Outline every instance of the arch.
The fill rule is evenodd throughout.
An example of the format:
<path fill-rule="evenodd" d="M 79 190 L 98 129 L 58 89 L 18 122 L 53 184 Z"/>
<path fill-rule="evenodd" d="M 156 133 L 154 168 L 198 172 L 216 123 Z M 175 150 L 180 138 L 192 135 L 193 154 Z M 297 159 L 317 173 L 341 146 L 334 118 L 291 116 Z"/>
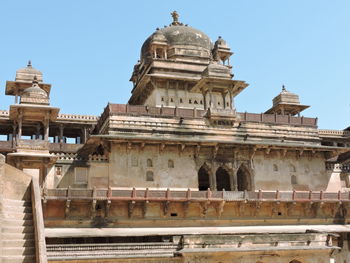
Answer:
<path fill-rule="evenodd" d="M 240 191 L 251 191 L 253 187 L 252 186 L 252 178 L 251 174 L 249 170 L 245 165 L 241 165 L 238 170 L 237 173 L 237 190 Z"/>
<path fill-rule="evenodd" d="M 219 167 L 216 172 L 216 181 L 217 191 L 220 191 L 225 190 L 230 191 L 232 190 L 231 187 L 230 173 L 225 168 L 221 167 Z"/>
<path fill-rule="evenodd" d="M 152 159 L 147 159 L 147 167 L 153 167 L 153 164 Z"/>
<path fill-rule="evenodd" d="M 206 191 L 209 187 L 210 189 L 210 182 L 209 167 L 205 164 L 203 164 L 199 170 L 198 173 L 198 185 L 199 191 Z"/>
<path fill-rule="evenodd" d="M 296 168 L 293 164 L 289 164 L 289 168 L 290 172 L 296 172 Z"/>
<path fill-rule="evenodd" d="M 168 162 L 168 168 L 174 168 L 174 161 L 171 159 L 169 159 Z"/>
<path fill-rule="evenodd" d="M 146 181 L 154 181 L 154 173 L 151 171 L 147 171 L 146 174 Z"/>
<path fill-rule="evenodd" d="M 293 259 L 295 260 L 293 260 L 288 263 L 303 263 L 301 261 L 297 260 Z"/>

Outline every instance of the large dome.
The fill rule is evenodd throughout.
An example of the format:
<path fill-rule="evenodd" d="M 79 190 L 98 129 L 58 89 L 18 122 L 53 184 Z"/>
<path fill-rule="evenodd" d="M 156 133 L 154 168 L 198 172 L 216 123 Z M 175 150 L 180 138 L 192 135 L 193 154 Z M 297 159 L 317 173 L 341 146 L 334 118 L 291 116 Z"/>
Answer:
<path fill-rule="evenodd" d="M 168 26 L 161 29 L 157 29 L 151 36 L 147 38 L 143 45 L 141 49 L 141 58 L 146 58 L 148 54 L 151 42 L 161 40 L 166 43 L 170 47 L 179 46 L 183 46 L 196 47 L 200 49 L 204 49 L 209 52 L 213 49 L 213 45 L 210 39 L 206 34 L 201 31 L 191 27 L 175 21 Z"/>

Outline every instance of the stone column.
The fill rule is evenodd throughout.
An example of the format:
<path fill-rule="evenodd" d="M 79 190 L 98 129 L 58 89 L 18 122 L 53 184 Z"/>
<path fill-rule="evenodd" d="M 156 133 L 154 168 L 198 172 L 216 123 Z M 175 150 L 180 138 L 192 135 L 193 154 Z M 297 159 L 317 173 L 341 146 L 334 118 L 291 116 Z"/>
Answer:
<path fill-rule="evenodd" d="M 212 191 L 216 191 L 217 187 L 216 180 L 216 167 L 217 169 L 215 162 L 212 162 L 211 173 L 210 180 L 211 178 L 210 185 L 212 187 L 210 187 Z"/>
<path fill-rule="evenodd" d="M 169 81 L 166 81 L 166 106 L 169 106 Z"/>
<path fill-rule="evenodd" d="M 231 179 L 231 187 L 232 191 L 236 191 L 238 190 L 237 179 L 237 173 L 238 169 L 234 167 L 233 166 L 231 173 L 232 171 L 232 177 L 230 177 Z"/>
<path fill-rule="evenodd" d="M 17 128 L 17 123 L 15 123 L 12 125 L 13 131 L 12 142 L 12 146 L 15 147 L 15 145 L 17 134 L 16 132 Z"/>
<path fill-rule="evenodd" d="M 233 103 L 233 99 L 232 92 L 230 89 L 229 93 L 230 99 L 230 109 L 234 110 L 232 109 L 234 109 Z"/>
<path fill-rule="evenodd" d="M 60 124 L 59 127 L 59 143 L 63 143 L 63 130 L 64 128 L 62 124 Z"/>
<path fill-rule="evenodd" d="M 209 104 L 209 108 L 216 108 L 214 106 L 213 99 L 212 90 L 210 87 L 209 91 L 209 95 L 210 99 Z"/>
<path fill-rule="evenodd" d="M 23 116 L 21 110 L 18 116 L 18 138 L 20 141 L 22 134 L 22 122 Z"/>
<path fill-rule="evenodd" d="M 85 144 L 87 139 L 87 131 L 85 126 L 82 130 L 82 132 L 81 143 Z"/>
<path fill-rule="evenodd" d="M 46 117 L 43 124 L 44 124 L 44 140 L 47 141 L 49 140 L 49 119 L 47 115 Z"/>
<path fill-rule="evenodd" d="M 223 104 L 223 109 L 226 109 L 226 94 L 228 93 L 222 92 Z"/>
<path fill-rule="evenodd" d="M 175 93 L 176 95 L 175 102 L 175 106 L 178 107 L 179 105 L 179 100 L 178 91 L 179 87 L 179 83 L 177 80 L 176 85 Z"/>
<path fill-rule="evenodd" d="M 202 89 L 203 100 L 204 108 L 204 110 L 207 110 L 208 106 L 207 108 L 207 98 L 206 100 L 207 91 L 203 91 Z"/>

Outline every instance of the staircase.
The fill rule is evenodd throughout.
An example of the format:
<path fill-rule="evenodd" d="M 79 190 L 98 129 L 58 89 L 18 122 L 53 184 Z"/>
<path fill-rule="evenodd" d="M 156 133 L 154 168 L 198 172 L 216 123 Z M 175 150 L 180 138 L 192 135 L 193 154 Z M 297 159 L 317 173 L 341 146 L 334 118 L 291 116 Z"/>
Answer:
<path fill-rule="evenodd" d="M 2 243 L 0 250 L 2 253 L 2 258 L 0 258 L 0 263 L 32 263 L 36 261 L 35 254 L 35 241 L 31 200 L 24 200 L 2 199 L 0 208 L 1 220 L 0 219 Z"/>

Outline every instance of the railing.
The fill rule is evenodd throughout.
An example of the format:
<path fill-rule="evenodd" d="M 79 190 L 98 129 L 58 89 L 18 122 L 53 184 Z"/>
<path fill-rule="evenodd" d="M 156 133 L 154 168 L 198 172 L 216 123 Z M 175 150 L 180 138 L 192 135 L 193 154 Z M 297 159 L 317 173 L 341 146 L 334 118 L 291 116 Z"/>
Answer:
<path fill-rule="evenodd" d="M 41 140 L 28 140 L 20 139 L 18 140 L 17 141 L 17 149 L 30 150 L 48 151 L 49 149 L 49 141 Z"/>
<path fill-rule="evenodd" d="M 9 116 L 9 111 L 7 110 L 0 110 L 0 116 L 7 116 L 5 117 Z"/>
<path fill-rule="evenodd" d="M 52 152 L 58 152 L 71 153 L 75 153 L 84 145 L 82 144 L 76 144 L 58 143 L 50 143 L 49 147 L 49 151 Z"/>
<path fill-rule="evenodd" d="M 45 238 L 45 231 L 42 206 L 41 202 L 39 180 L 37 176 L 32 176 L 31 191 L 32 209 L 33 213 L 33 217 L 35 237 L 36 262 L 39 263 L 47 263 L 46 243 Z"/>
<path fill-rule="evenodd" d="M 350 173 L 350 164 L 346 164 L 332 163 L 326 163 L 326 170 L 332 170 L 330 171 L 337 170 L 341 170 L 339 171 Z"/>
<path fill-rule="evenodd" d="M 343 137 L 349 137 L 350 135 L 350 131 L 342 130 L 330 130 L 320 129 L 319 131 L 319 135 L 322 136 L 330 136 L 335 137 L 333 136 L 340 137 L 338 136 Z"/>
<path fill-rule="evenodd" d="M 345 201 L 350 202 L 350 192 L 301 191 L 263 191 L 261 190 L 252 192 L 242 191 L 195 191 L 188 189 L 187 191 L 163 190 L 136 189 L 124 190 L 108 188 L 109 189 L 86 189 L 61 188 L 57 189 L 44 189 L 43 194 L 43 200 L 93 200 L 138 201 L 164 201 L 187 202 L 194 201 L 198 202 L 213 201 L 267 201 L 302 202 L 343 202 Z"/>
<path fill-rule="evenodd" d="M 13 142 L 11 141 L 0 141 L 0 150 L 4 152 L 8 152 L 13 150 Z"/>
<path fill-rule="evenodd" d="M 58 116 L 58 120 L 74 120 L 96 121 L 98 120 L 98 117 L 94 115 L 83 115 L 67 114 L 59 114 Z"/>
<path fill-rule="evenodd" d="M 172 107 L 152 107 L 140 105 L 116 104 L 108 104 L 104 110 L 98 121 L 97 127 L 98 131 L 102 126 L 109 116 L 118 115 L 130 115 L 143 116 L 166 117 L 199 118 L 203 118 L 206 111 L 201 109 L 192 109 Z M 267 114 L 241 113 L 237 113 L 240 121 L 253 122 L 269 123 L 284 124 L 317 127 L 317 118 L 297 117 L 286 115 Z"/>

